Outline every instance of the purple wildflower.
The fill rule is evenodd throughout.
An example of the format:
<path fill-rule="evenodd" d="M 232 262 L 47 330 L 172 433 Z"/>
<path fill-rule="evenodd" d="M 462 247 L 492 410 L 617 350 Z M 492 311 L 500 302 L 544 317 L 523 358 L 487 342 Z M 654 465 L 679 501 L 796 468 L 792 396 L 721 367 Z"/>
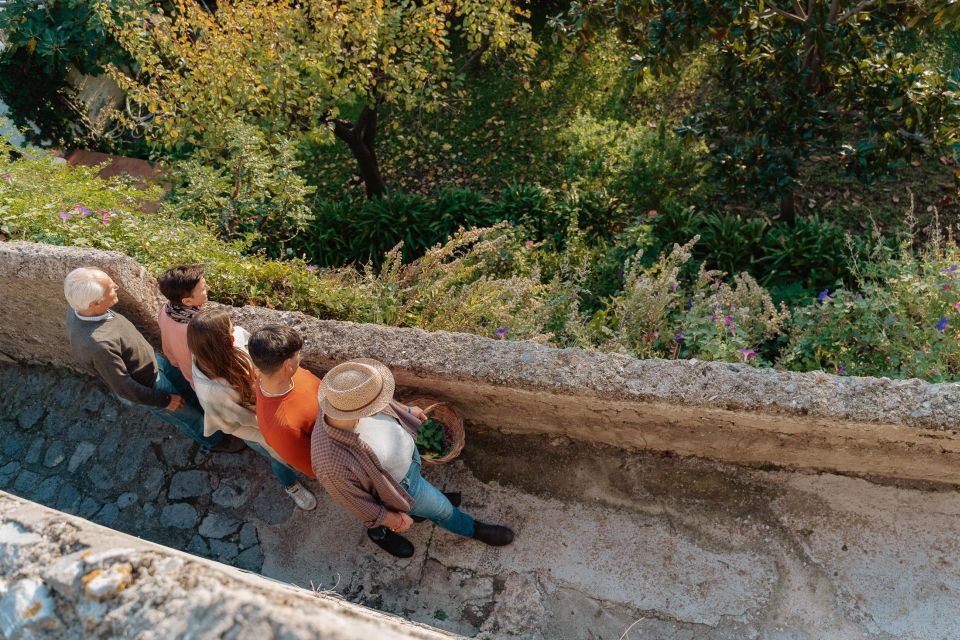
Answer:
<path fill-rule="evenodd" d="M 532 248 L 533 247 L 535 243 L 531 240 L 527 240 L 524 245 L 528 248 Z"/>
<path fill-rule="evenodd" d="M 943 273 L 948 274 L 954 274 L 958 269 L 958 265 L 956 264 L 952 264 L 947 268 L 943 270 Z"/>
<path fill-rule="evenodd" d="M 944 291 L 950 291 L 952 287 L 951 286 L 950 284 L 945 284 L 941 286 Z"/>
<path fill-rule="evenodd" d="M 716 312 L 713 312 L 711 316 L 711 320 L 712 322 L 716 322 L 718 320 L 718 316 Z"/>
<path fill-rule="evenodd" d="M 818 294 L 817 298 L 818 302 L 822 302 L 827 298 L 829 297 L 829 287 Z"/>
<path fill-rule="evenodd" d="M 502 327 L 497 329 L 495 333 L 498 337 L 502 338 L 506 335 L 508 331 L 507 328 Z"/>
<path fill-rule="evenodd" d="M 727 315 L 723 318 L 723 322 L 725 326 L 729 327 L 733 325 L 734 321 L 734 319 L 732 315 Z"/>
<path fill-rule="evenodd" d="M 73 210 L 78 212 L 84 216 L 89 215 L 93 213 L 90 209 L 84 206 L 80 205 L 74 205 Z"/>
<path fill-rule="evenodd" d="M 685 339 L 685 335 L 683 331 L 682 330 L 678 332 L 677 332 L 675 336 L 674 337 L 674 341 L 678 343 L 684 340 Z"/>
<path fill-rule="evenodd" d="M 686 308 L 688 311 L 692 309 L 694 304 L 692 299 L 688 299 L 686 303 Z"/>
<path fill-rule="evenodd" d="M 670 292 L 676 292 L 678 288 L 678 284 L 674 282 L 671 282 L 668 287 Z"/>
<path fill-rule="evenodd" d="M 841 364 L 842 365 L 837 365 L 836 369 L 836 373 L 839 375 L 844 375 L 846 374 L 846 370 L 845 366 Z"/>
<path fill-rule="evenodd" d="M 73 217 L 70 213 L 66 212 L 58 213 L 58 217 L 65 221 Z"/>
<path fill-rule="evenodd" d="M 0 177 L 0 178 L 8 182 L 8 183 L 12 183 L 12 176 L 9 172 L 4 174 Z"/>
<path fill-rule="evenodd" d="M 855 292 L 854 297 L 855 300 L 862 300 L 863 298 L 862 294 L 859 292 Z"/>
<path fill-rule="evenodd" d="M 942 316 L 938 323 L 937 322 L 936 328 L 938 332 L 942 332 L 946 329 L 949 324 L 946 316 Z"/>
<path fill-rule="evenodd" d="M 738 351 L 743 357 L 745 362 L 757 358 L 757 353 L 754 349 L 750 348 L 739 348 Z"/>
<path fill-rule="evenodd" d="M 960 312 L 960 302 L 956 302 L 951 305 L 956 311 Z"/>
<path fill-rule="evenodd" d="M 317 271 L 318 267 L 315 265 L 306 265 L 306 270 L 311 273 Z"/>
<path fill-rule="evenodd" d="M 111 215 L 109 211 L 104 210 L 100 212 L 101 214 L 100 220 L 101 224 L 105 225 L 109 223 L 109 220 Z"/>

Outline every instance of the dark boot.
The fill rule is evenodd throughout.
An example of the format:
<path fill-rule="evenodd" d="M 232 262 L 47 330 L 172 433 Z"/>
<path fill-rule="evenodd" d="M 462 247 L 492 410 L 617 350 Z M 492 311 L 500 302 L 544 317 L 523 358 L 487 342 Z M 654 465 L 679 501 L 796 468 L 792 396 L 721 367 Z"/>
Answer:
<path fill-rule="evenodd" d="M 462 494 L 459 492 L 449 492 L 451 493 L 444 492 L 444 494 L 448 499 L 454 507 L 459 507 L 461 503 L 462 498 Z M 426 518 L 411 515 L 412 520 L 416 523 L 424 522 Z"/>
<path fill-rule="evenodd" d="M 492 546 L 504 546 L 510 544 L 514 538 L 514 534 L 512 530 L 505 526 L 486 524 L 475 520 L 475 531 L 473 538 Z"/>
<path fill-rule="evenodd" d="M 218 444 L 208 450 L 210 451 L 220 453 L 237 453 L 242 451 L 247 448 L 245 441 L 230 434 L 225 434 Z"/>
<path fill-rule="evenodd" d="M 414 553 L 414 545 L 405 537 L 390 530 L 386 526 L 373 527 L 367 530 L 367 535 L 372 542 L 393 556 L 400 558 L 410 558 Z"/>

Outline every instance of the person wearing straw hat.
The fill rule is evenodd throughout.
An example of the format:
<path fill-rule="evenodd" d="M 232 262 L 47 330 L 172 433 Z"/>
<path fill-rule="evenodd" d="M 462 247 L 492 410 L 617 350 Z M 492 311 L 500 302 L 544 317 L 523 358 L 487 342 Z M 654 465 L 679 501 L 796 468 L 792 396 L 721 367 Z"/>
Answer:
<path fill-rule="evenodd" d="M 395 384 L 393 375 L 385 365 L 374 359 L 357 359 L 337 365 L 326 374 L 318 391 L 319 416 L 311 438 L 311 462 L 317 478 L 334 500 L 361 520 L 371 533 L 379 528 L 392 538 L 387 545 L 370 536 L 382 548 L 401 557 L 412 556 L 413 545 L 399 534 L 408 529 L 416 517 L 428 519 L 451 532 L 495 546 L 506 545 L 513 541 L 514 533 L 507 527 L 482 523 L 462 511 L 443 493 L 422 477 L 420 459 L 415 443 L 415 437 L 425 416 L 419 408 L 406 406 L 393 399 Z"/>

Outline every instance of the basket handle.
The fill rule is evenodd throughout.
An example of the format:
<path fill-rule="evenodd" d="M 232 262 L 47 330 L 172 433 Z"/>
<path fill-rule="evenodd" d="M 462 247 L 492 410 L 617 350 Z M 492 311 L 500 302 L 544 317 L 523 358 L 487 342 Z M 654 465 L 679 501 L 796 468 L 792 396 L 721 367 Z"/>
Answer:
<path fill-rule="evenodd" d="M 435 403 L 423 409 L 423 410 L 425 414 L 429 414 L 430 411 L 439 406 L 443 405 L 447 405 L 447 403 L 442 401 L 439 401 Z"/>

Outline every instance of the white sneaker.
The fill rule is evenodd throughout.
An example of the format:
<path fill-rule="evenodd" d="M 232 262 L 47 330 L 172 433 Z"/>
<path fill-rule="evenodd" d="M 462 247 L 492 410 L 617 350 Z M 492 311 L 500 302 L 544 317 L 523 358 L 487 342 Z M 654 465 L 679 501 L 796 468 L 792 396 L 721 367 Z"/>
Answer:
<path fill-rule="evenodd" d="M 306 511 L 313 510 L 317 505 L 317 501 L 315 497 L 309 490 L 302 486 L 298 481 L 293 484 L 285 488 L 286 493 L 292 498 L 298 508 Z"/>

